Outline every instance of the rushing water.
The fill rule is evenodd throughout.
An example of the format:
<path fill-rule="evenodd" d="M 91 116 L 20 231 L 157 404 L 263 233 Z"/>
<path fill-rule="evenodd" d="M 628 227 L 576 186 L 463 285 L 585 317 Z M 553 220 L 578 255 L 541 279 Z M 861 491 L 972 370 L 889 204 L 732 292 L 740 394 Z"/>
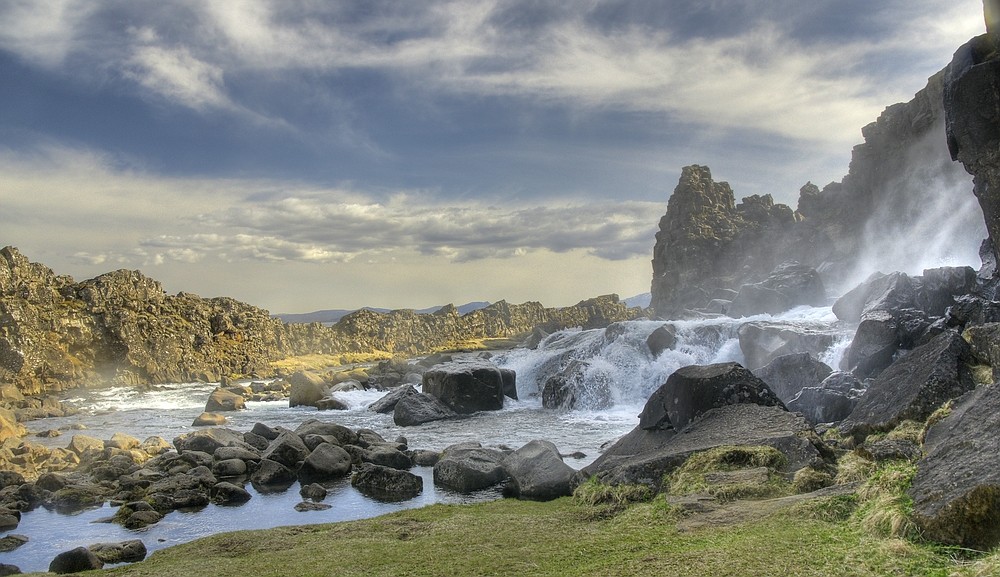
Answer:
<path fill-rule="evenodd" d="M 566 460 L 573 468 L 581 468 L 598 457 L 601 446 L 631 430 L 646 399 L 676 369 L 686 365 L 743 360 L 737 336 L 739 325 L 750 320 L 775 320 L 814 329 L 830 330 L 837 323 L 829 308 L 800 308 L 780 316 L 671 322 L 677 330 L 678 346 L 654 358 L 644 341 L 663 321 L 638 321 L 618 324 L 613 330 L 564 331 L 548 336 L 536 350 L 516 349 L 498 354 L 493 359 L 497 365 L 516 370 L 519 401 L 509 401 L 502 411 L 479 413 L 463 419 L 406 428 L 395 426 L 391 416 L 374 413 L 366 407 L 384 393 L 367 391 L 336 394 L 349 405 L 348 411 L 320 411 L 307 407 L 289 408 L 287 401 L 247 403 L 247 410 L 227 414 L 228 428 L 246 432 L 257 422 L 293 429 L 311 417 L 339 423 L 353 429 L 370 428 L 389 440 L 405 435 L 410 448 L 439 450 L 453 443 L 475 440 L 489 446 L 519 447 L 536 438 L 553 441 L 564 454 L 581 453 L 586 456 Z M 247 484 L 252 500 L 240 506 L 209 506 L 196 512 L 171 512 L 160 522 L 138 532 L 100 521 L 115 514 L 110 506 L 66 516 L 41 508 L 24 514 L 20 526 L 12 532 L 29 536 L 30 542 L 12 553 L 0 553 L 0 563 L 16 564 L 24 571 L 45 570 L 56 553 L 92 543 L 141 539 L 150 551 L 225 531 L 358 519 L 434 503 L 459 503 L 499 498 L 497 490 L 462 495 L 433 486 L 430 467 L 412 470 L 424 478 L 424 491 L 418 498 L 400 503 L 384 503 L 365 497 L 353 489 L 347 479 L 327 484 L 329 510 L 298 513 L 292 508 L 301 501 L 298 484 L 279 494 L 260 494 Z M 195 429 L 191 425 L 216 383 L 167 384 L 145 392 L 126 387 L 74 392 L 65 400 L 82 409 L 81 415 L 28 422 L 29 431 L 64 430 L 60 437 L 30 439 L 45 446 L 64 447 L 75 432 L 107 440 L 116 431 L 141 439 L 156 435 L 169 440 Z M 542 408 L 539 394 L 543 382 L 571 361 L 585 361 L 584 386 L 604 386 L 611 390 L 612 404 L 609 408 L 556 411 Z M 841 339 L 820 358 L 835 368 L 851 335 L 844 329 Z M 87 430 L 73 431 L 72 427 L 83 425 Z"/>

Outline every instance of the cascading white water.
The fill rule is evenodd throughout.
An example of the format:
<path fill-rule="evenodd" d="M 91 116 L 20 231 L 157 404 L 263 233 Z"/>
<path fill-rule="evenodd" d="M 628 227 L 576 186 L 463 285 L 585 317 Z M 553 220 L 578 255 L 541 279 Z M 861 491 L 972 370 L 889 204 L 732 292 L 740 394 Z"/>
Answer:
<path fill-rule="evenodd" d="M 586 367 L 582 371 L 584 389 L 610 388 L 613 406 L 640 406 L 677 369 L 686 365 L 731 362 L 745 363 L 738 336 L 739 327 L 748 322 L 770 322 L 813 330 L 823 330 L 834 334 L 833 345 L 819 354 L 819 359 L 836 370 L 853 334 L 850 328 L 839 324 L 830 307 L 798 307 L 780 315 L 761 315 L 737 319 L 722 317 L 709 319 L 665 321 L 636 321 L 617 323 L 608 329 L 560 331 L 546 337 L 536 349 L 515 349 L 501 354 L 492 359 L 499 366 L 516 370 L 519 399 L 538 398 L 546 380 L 559 374 L 575 361 L 585 361 Z M 677 339 L 676 346 L 654 357 L 646 343 L 650 335 L 665 324 L 673 325 Z"/>

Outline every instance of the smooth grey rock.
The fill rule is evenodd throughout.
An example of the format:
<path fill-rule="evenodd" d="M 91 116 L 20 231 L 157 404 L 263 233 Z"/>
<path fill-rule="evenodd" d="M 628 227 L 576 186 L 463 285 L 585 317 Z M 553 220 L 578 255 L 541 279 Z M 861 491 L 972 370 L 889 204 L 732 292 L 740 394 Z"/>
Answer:
<path fill-rule="evenodd" d="M 738 330 L 739 343 L 746 362 L 745 366 L 751 370 L 758 369 L 768 364 L 780 356 L 796 353 L 808 353 L 817 358 L 833 344 L 837 338 L 832 331 L 807 328 L 788 323 L 755 321 L 742 324 Z"/>
<path fill-rule="evenodd" d="M 93 570 L 102 568 L 104 564 L 95 554 L 85 547 L 78 547 L 69 551 L 59 553 L 50 563 L 48 571 L 52 573 L 61 574 L 75 573 L 83 571 Z"/>
<path fill-rule="evenodd" d="M 466 414 L 482 411 L 503 409 L 504 393 L 503 377 L 497 367 L 489 361 L 473 360 L 454 361 L 436 366 L 424 373 L 422 389 L 423 393 L 437 397 L 457 413 Z"/>
<path fill-rule="evenodd" d="M 359 469 L 352 477 L 351 484 L 361 492 L 366 495 L 379 500 L 388 501 L 398 501 L 407 500 L 415 497 L 422 492 L 423 486 L 422 478 L 410 472 L 372 464 L 366 463 L 361 465 Z"/>
<path fill-rule="evenodd" d="M 405 396 L 419 393 L 412 385 L 407 384 L 398 387 L 392 390 L 388 393 L 368 406 L 369 410 L 379 413 L 387 414 L 392 413 L 398 401 Z"/>
<path fill-rule="evenodd" d="M 306 482 L 321 481 L 342 477 L 350 473 L 352 466 L 352 459 L 350 454 L 341 446 L 325 443 L 318 446 L 304 461 L 298 472 L 299 478 Z"/>
<path fill-rule="evenodd" d="M 766 383 L 771 391 L 775 393 L 782 402 L 787 404 L 803 389 L 807 387 L 816 387 L 833 372 L 829 366 L 815 359 L 808 353 L 795 353 L 776 358 L 767 365 L 752 372 Z"/>
<path fill-rule="evenodd" d="M 147 548 L 141 540 L 135 539 L 121 542 L 107 543 L 100 543 L 89 545 L 88 548 L 103 564 L 133 563 L 141 561 L 147 556 Z"/>
<path fill-rule="evenodd" d="M 491 487 L 500 483 L 507 478 L 507 473 L 502 465 L 504 454 L 498 451 L 474 446 L 464 448 L 459 447 L 446 449 L 441 459 L 434 465 L 433 472 L 434 484 L 462 493 L 467 493 Z"/>
<path fill-rule="evenodd" d="M 399 426 L 415 426 L 429 422 L 459 417 L 457 413 L 436 397 L 421 393 L 404 396 L 397 403 L 393 412 L 393 422 Z"/>
<path fill-rule="evenodd" d="M 556 445 L 548 441 L 534 440 L 509 454 L 503 458 L 502 465 L 510 479 L 503 490 L 505 494 L 519 498 L 534 500 L 548 500 L 572 494 L 575 484 L 576 470 L 564 463 Z"/>

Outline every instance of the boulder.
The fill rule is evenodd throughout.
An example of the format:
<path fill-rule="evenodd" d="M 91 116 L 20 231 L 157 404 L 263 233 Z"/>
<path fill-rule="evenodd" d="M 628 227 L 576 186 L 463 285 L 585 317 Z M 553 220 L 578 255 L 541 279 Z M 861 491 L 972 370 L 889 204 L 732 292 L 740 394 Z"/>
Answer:
<path fill-rule="evenodd" d="M 507 478 L 507 474 L 502 464 L 505 454 L 495 450 L 478 447 L 462 447 L 460 448 L 448 448 L 444 451 L 441 459 L 434 465 L 433 472 L 434 484 L 443 487 L 462 493 L 467 493 L 491 487 L 500 483 Z"/>
<path fill-rule="evenodd" d="M 976 271 L 966 265 L 959 267 L 943 267 L 923 270 L 921 277 L 921 285 L 915 296 L 916 305 L 918 309 L 933 317 L 943 316 L 948 308 L 956 303 L 955 297 L 969 294 L 973 292 L 977 285 L 977 278 Z"/>
<path fill-rule="evenodd" d="M 82 457 L 87 451 L 103 451 L 104 447 L 104 441 L 86 435 L 78 434 L 72 437 L 67 447 L 71 451 Z"/>
<path fill-rule="evenodd" d="M 20 524 L 21 516 L 21 512 L 18 510 L 5 507 L 0 507 L 0 531 L 5 531 L 15 529 Z"/>
<path fill-rule="evenodd" d="M 778 406 L 765 406 L 754 404 L 736 404 L 710 410 L 680 431 L 636 428 L 608 449 L 590 465 L 583 469 L 584 475 L 593 476 L 608 484 L 643 484 L 660 491 L 665 476 L 681 465 L 692 454 L 721 446 L 771 446 L 782 452 L 788 460 L 783 471 L 789 473 L 809 465 L 814 465 L 832 455 L 801 416 L 789 412 Z"/>
<path fill-rule="evenodd" d="M 193 421 L 192 426 L 199 427 L 207 426 L 210 427 L 217 427 L 226 424 L 226 417 L 219 413 L 203 412 Z"/>
<path fill-rule="evenodd" d="M 963 336 L 969 343 L 975 356 L 987 362 L 992 368 L 992 373 L 994 381 L 1000 380 L 1000 323 L 989 323 L 970 327 L 964 331 Z"/>
<path fill-rule="evenodd" d="M 251 495 L 247 490 L 240 486 L 226 481 L 222 481 L 213 486 L 211 492 L 211 496 L 212 502 L 221 505 L 236 505 L 244 503 L 251 499 Z"/>
<path fill-rule="evenodd" d="M 294 432 L 302 438 L 311 435 L 317 435 L 333 437 L 339 445 L 356 444 L 358 441 L 358 435 L 350 429 L 337 423 L 327 422 L 320 421 L 316 419 L 308 419 L 299 425 Z"/>
<path fill-rule="evenodd" d="M 214 453 L 216 449 L 226 446 L 245 446 L 243 435 L 233 430 L 222 428 L 210 428 L 196 431 L 179 436 L 174 439 L 173 443 L 178 452 L 182 453 L 194 451 L 206 453 L 210 455 Z"/>
<path fill-rule="evenodd" d="M 518 400 L 516 373 L 513 369 L 505 368 L 500 368 L 504 396 L 513 400 Z"/>
<path fill-rule="evenodd" d="M 313 483 L 302 486 L 300 490 L 300 496 L 306 499 L 317 502 L 323 500 L 327 497 L 328 493 L 327 489 L 318 483 Z"/>
<path fill-rule="evenodd" d="M 248 471 L 247 463 L 241 459 L 235 458 L 230 459 L 218 460 L 212 465 L 212 471 L 215 476 L 221 478 L 225 478 L 238 477 L 246 475 Z"/>
<path fill-rule="evenodd" d="M 787 404 L 793 398 L 805 387 L 816 387 L 834 371 L 824 363 L 814 359 L 809 353 L 794 353 L 776 358 L 767 365 L 752 372 L 767 384 L 769 389 L 776 394 L 781 401 Z"/>
<path fill-rule="evenodd" d="M 141 561 L 147 556 L 147 548 L 141 540 L 136 539 L 121 542 L 92 544 L 88 548 L 103 564 L 133 563 Z"/>
<path fill-rule="evenodd" d="M 0 539 L 0 553 L 4 553 L 13 551 L 19 548 L 28 542 L 30 540 L 27 536 L 16 534 L 8 534 L 1 538 Z"/>
<path fill-rule="evenodd" d="M 13 575 L 17 575 L 22 573 L 21 569 L 17 566 L 8 564 L 0 563 L 0 577 L 7 577 Z"/>
<path fill-rule="evenodd" d="M 221 447 L 213 453 L 213 458 L 215 462 L 226 460 L 236 459 L 248 462 L 257 463 L 262 459 L 261 452 L 252 447 L 244 447 L 240 446 L 232 447 Z"/>
<path fill-rule="evenodd" d="M 330 386 L 321 376 L 314 373 L 303 371 L 299 371 L 288 377 L 287 380 L 291 385 L 289 399 L 289 407 L 304 406 L 314 406 L 321 399 L 328 396 Z"/>
<path fill-rule="evenodd" d="M 283 431 L 277 438 L 270 442 L 269 447 L 262 454 L 262 459 L 274 461 L 294 470 L 300 462 L 304 461 L 309 454 L 309 449 L 307 448 L 299 435 L 291 431 Z"/>
<path fill-rule="evenodd" d="M 551 442 L 540 440 L 534 440 L 505 456 L 502 461 L 502 465 L 510 479 L 505 487 L 505 494 L 524 499 L 539 500 L 548 500 L 571 495 L 575 486 L 574 480 L 577 471 L 565 464 L 556 446 Z"/>
<path fill-rule="evenodd" d="M 503 409 L 504 393 L 503 377 L 499 369 L 490 362 L 477 359 L 450 362 L 436 366 L 424 373 L 422 384 L 423 393 L 437 397 L 457 413 L 466 414 L 482 411 Z"/>
<path fill-rule="evenodd" d="M 861 382 L 850 373 L 842 372 L 831 373 L 818 387 L 805 387 L 792 399 L 786 404 L 787 410 L 802 414 L 810 424 L 815 425 L 823 423 L 836 423 L 845 419 L 854 409 L 858 400 L 864 393 L 864 388 Z"/>
<path fill-rule="evenodd" d="M 412 461 L 409 456 L 397 449 L 389 446 L 375 446 L 361 450 L 360 455 L 361 461 L 404 470 L 410 469 L 413 465 Z"/>
<path fill-rule="evenodd" d="M 676 327 L 671 324 L 664 324 L 656 329 L 647 337 L 646 344 L 654 358 L 659 357 L 665 350 L 672 350 L 676 346 L 677 340 Z"/>
<path fill-rule="evenodd" d="M 62 574 L 75 573 L 103 568 L 104 563 L 91 551 L 85 547 L 78 547 L 69 551 L 59 553 L 50 563 L 48 570 L 51 573 Z"/>
<path fill-rule="evenodd" d="M 651 395 L 639 416 L 639 427 L 647 430 L 682 429 L 709 410 L 728 405 L 744 403 L 784 407 L 781 401 L 763 381 L 737 363 L 720 363 L 709 365 L 692 365 L 680 368 L 668 377 L 667 381 Z"/>
<path fill-rule="evenodd" d="M 415 426 L 429 422 L 459 417 L 457 413 L 435 396 L 420 393 L 406 395 L 398 401 L 393 410 L 393 422 L 399 426 Z"/>
<path fill-rule="evenodd" d="M 777 266 L 763 282 L 742 285 L 737 295 L 726 308 L 726 315 L 736 318 L 745 317 L 761 314 L 779 314 L 800 305 L 821 306 L 826 304 L 825 288 L 818 272 L 811 267 L 792 262 Z"/>
<path fill-rule="evenodd" d="M 392 390 L 388 393 L 372 403 L 368 406 L 369 410 L 379 413 L 388 414 L 394 411 L 396 404 L 400 399 L 406 396 L 419 393 L 412 385 L 406 384 L 398 387 Z"/>
<path fill-rule="evenodd" d="M 104 441 L 104 447 L 107 448 L 128 451 L 139 447 L 141 443 L 139 440 L 131 436 L 120 432 L 117 432 L 112 435 L 111 439 Z"/>
<path fill-rule="evenodd" d="M 949 331 L 934 338 L 931 342 L 915 349 L 892 364 L 873 380 L 853 411 L 840 425 L 841 432 L 859 440 L 874 432 L 890 430 L 904 420 L 924 421 L 934 411 L 947 401 L 957 397 L 973 388 L 974 384 L 968 364 L 972 361 L 971 349 L 958 333 Z"/>
<path fill-rule="evenodd" d="M 342 447 L 328 443 L 324 443 L 319 445 L 307 456 L 298 472 L 299 478 L 305 482 L 324 481 L 329 479 L 342 477 L 350 473 L 352 466 L 352 458 Z"/>
<path fill-rule="evenodd" d="M 559 373 L 548 378 L 544 381 L 541 392 L 543 408 L 563 410 L 584 409 L 596 410 L 609 408 L 613 403 L 610 382 L 601 373 L 593 371 L 591 362 L 579 360 L 573 360 Z"/>
<path fill-rule="evenodd" d="M 994 433 L 1000 428 L 1000 385 L 978 387 L 955 402 L 949 415 L 929 428 L 924 443 L 925 457 L 918 462 L 916 475 L 909 490 L 913 503 L 913 518 L 928 539 L 950 545 L 983 551 L 992 549 L 1000 544 L 1000 471 L 1000 437 Z"/>
<path fill-rule="evenodd" d="M 226 389 L 220 387 L 215 389 L 208 398 L 204 411 L 208 413 L 215 412 L 236 411 L 245 409 L 245 401 L 244 397 Z"/>
<path fill-rule="evenodd" d="M 293 509 L 298 512 L 319 511 L 323 511 L 331 509 L 333 505 L 308 501 L 304 501 L 295 505 Z"/>
<path fill-rule="evenodd" d="M 272 492 L 281 491 L 292 485 L 297 479 L 295 472 L 284 465 L 275 461 L 268 459 L 263 459 L 256 470 L 252 474 L 250 479 L 255 488 L 259 487 L 262 492 Z"/>
<path fill-rule="evenodd" d="M 765 366 L 780 356 L 796 353 L 808 353 L 817 359 L 836 342 L 837 337 L 833 331 L 808 328 L 788 323 L 756 321 L 742 324 L 738 330 L 739 345 L 745 360 L 745 366 L 751 370 L 758 369 Z"/>
<path fill-rule="evenodd" d="M 383 501 L 400 501 L 414 498 L 422 492 L 423 482 L 422 478 L 410 472 L 372 464 L 366 463 L 360 466 L 358 470 L 352 477 L 351 482 L 352 486 L 365 495 Z"/>
<path fill-rule="evenodd" d="M 845 357 L 847 368 L 851 370 L 860 378 L 866 378 L 875 376 L 891 364 L 894 356 L 899 349 L 899 332 L 897 322 L 893 314 L 885 310 L 875 310 L 863 314 L 850 347 Z"/>
<path fill-rule="evenodd" d="M 349 405 L 345 402 L 333 396 L 327 396 L 329 397 L 324 397 L 316 401 L 313 406 L 314 406 L 319 410 L 336 410 L 340 411 L 349 409 Z"/>
<path fill-rule="evenodd" d="M 113 521 L 119 523 L 125 528 L 131 530 L 138 530 L 158 522 L 163 519 L 163 515 L 157 511 L 148 503 L 144 501 L 134 501 L 121 506 L 113 518 Z"/>
<path fill-rule="evenodd" d="M 841 296 L 833 305 L 833 312 L 841 320 L 849 322 L 859 322 L 864 313 L 876 311 L 891 311 L 915 307 L 915 287 L 912 279 L 904 273 L 894 272 L 887 275 L 876 273 L 850 291 Z"/>

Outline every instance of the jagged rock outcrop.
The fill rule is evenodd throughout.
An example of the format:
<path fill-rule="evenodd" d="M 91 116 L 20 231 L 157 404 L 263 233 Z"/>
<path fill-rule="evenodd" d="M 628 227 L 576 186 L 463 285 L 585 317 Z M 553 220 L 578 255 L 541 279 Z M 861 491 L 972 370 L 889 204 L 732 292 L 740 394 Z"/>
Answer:
<path fill-rule="evenodd" d="M 217 381 L 226 376 L 272 376 L 271 362 L 288 356 L 382 351 L 391 354 L 410 354 L 463 345 L 481 339 L 510 337 L 541 327 L 548 331 L 571 327 L 593 328 L 639 317 L 643 311 L 626 307 L 615 295 L 602 296 L 563 308 L 546 308 L 535 302 L 516 305 L 502 301 L 463 316 L 451 305 L 429 315 L 407 310 L 380 313 L 363 309 L 344 318 L 334 326 L 284 324 L 262 309 L 226 297 L 204 298 L 186 292 L 168 296 L 159 283 L 137 271 L 119 270 L 80 282 L 56 274 L 43 265 L 31 262 L 14 247 L 0 249 L 0 383 L 13 383 L 21 393 L 33 395 L 89 384 L 109 383 L 139 385 L 164 382 Z"/>
<path fill-rule="evenodd" d="M 745 197 L 738 205 L 729 183 L 715 181 L 707 166 L 685 166 L 660 224 L 653 253 L 652 308 L 660 318 L 679 318 L 689 309 L 707 309 L 720 290 L 736 290 L 762 281 L 780 264 L 791 260 L 818 270 L 826 287 L 842 290 L 844 282 L 882 266 L 892 271 L 900 267 L 897 262 L 917 259 L 953 240 L 934 238 L 934 232 L 942 227 L 940 218 L 925 234 L 913 235 L 918 217 L 933 215 L 947 202 L 948 218 L 959 223 L 955 230 L 981 230 L 981 216 L 946 194 L 953 189 L 971 188 L 969 176 L 950 160 L 946 147 L 943 98 L 945 73 L 933 75 L 910 102 L 889 106 L 876 121 L 861 129 L 865 142 L 854 147 L 849 172 L 842 181 L 820 188 L 810 182 L 800 189 L 797 209 L 774 203 L 769 195 Z M 977 144 L 964 148 L 966 157 L 990 150 L 996 158 L 997 141 L 978 137 Z M 905 236 L 909 245 L 899 248 L 894 239 Z M 981 180 L 1000 186 L 1000 169 L 994 182 L 984 175 Z M 976 160 L 978 168 L 988 164 L 988 160 Z M 1000 220 L 1000 202 L 996 202 L 997 216 Z"/>

